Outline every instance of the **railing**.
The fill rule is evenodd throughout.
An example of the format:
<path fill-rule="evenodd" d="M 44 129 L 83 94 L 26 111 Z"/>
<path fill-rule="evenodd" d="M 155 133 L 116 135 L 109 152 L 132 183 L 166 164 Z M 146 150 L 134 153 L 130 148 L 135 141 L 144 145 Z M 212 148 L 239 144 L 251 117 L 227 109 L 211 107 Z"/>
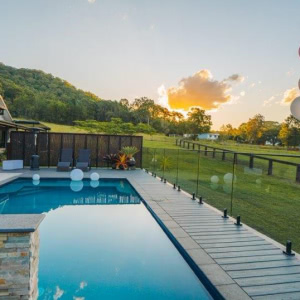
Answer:
<path fill-rule="evenodd" d="M 268 175 L 273 175 L 274 170 L 274 163 L 294 167 L 294 177 L 296 181 L 300 183 L 300 155 L 279 154 L 263 153 L 258 153 L 236 152 L 234 151 L 207 145 L 182 139 L 176 139 L 176 145 L 189 150 L 200 150 L 198 151 L 204 150 L 205 155 L 207 155 L 209 150 L 212 152 L 212 156 L 214 159 L 216 150 L 222 152 L 222 160 L 226 160 L 227 153 L 231 153 L 236 154 L 236 163 L 239 164 L 249 165 L 249 169 L 254 167 L 254 158 L 256 162 L 258 160 L 263 160 L 267 161 L 268 165 L 267 172 Z M 286 159 L 292 159 L 295 161 L 289 161 Z M 289 171 L 291 173 L 292 168 L 290 168 Z M 273 158 L 277 156 L 277 159 Z"/>
<path fill-rule="evenodd" d="M 295 250 L 300 251 L 300 184 L 294 181 L 294 165 L 283 164 L 273 157 L 272 161 L 276 166 L 270 177 L 270 160 L 260 159 L 249 165 L 239 158 L 241 153 L 235 153 L 230 151 L 202 149 L 198 150 L 150 148 L 143 148 L 143 167 L 154 176 L 160 177 L 162 181 L 167 180 L 178 190 L 182 189 L 194 195 L 198 202 L 204 201 L 222 211 L 228 208 L 228 214 L 234 217 L 241 216 L 241 221 L 283 244 L 288 240 L 292 240 Z"/>

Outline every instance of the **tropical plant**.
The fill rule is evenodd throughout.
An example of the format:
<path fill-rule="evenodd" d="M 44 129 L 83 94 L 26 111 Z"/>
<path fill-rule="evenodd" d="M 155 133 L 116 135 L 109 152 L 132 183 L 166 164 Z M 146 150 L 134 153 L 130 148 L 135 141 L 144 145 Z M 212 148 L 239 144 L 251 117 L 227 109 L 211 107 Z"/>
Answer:
<path fill-rule="evenodd" d="M 128 156 L 128 158 L 132 158 L 135 154 L 139 152 L 140 151 L 136 148 L 138 147 L 132 146 L 125 146 L 121 149 L 121 153 L 122 153 Z"/>
<path fill-rule="evenodd" d="M 103 161 L 107 162 L 108 164 L 112 166 L 112 168 L 116 168 L 116 164 L 118 159 L 118 155 L 116 154 L 108 154 L 103 157 Z"/>
<path fill-rule="evenodd" d="M 160 161 L 160 169 L 164 171 L 165 171 L 171 168 L 172 165 L 171 160 L 169 157 L 163 157 Z"/>
<path fill-rule="evenodd" d="M 119 154 L 116 162 L 116 168 L 119 169 L 124 170 L 128 169 L 128 156 L 125 154 Z"/>

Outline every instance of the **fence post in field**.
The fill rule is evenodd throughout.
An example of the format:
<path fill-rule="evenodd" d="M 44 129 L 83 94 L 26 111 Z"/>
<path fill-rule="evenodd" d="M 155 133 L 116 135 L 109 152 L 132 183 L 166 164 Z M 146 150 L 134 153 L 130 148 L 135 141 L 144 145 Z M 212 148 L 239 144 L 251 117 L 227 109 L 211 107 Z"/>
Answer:
<path fill-rule="evenodd" d="M 193 150 L 195 150 L 195 143 L 193 143 Z"/>
<path fill-rule="evenodd" d="M 251 168 L 251 170 L 254 166 L 254 157 L 251 153 L 250 155 L 249 164 L 249 168 Z"/>
<path fill-rule="evenodd" d="M 215 153 L 216 149 L 214 147 L 213 150 L 212 157 L 215 158 Z"/>
<path fill-rule="evenodd" d="M 175 143 L 176 147 L 177 146 L 178 140 L 176 138 Z"/>
<path fill-rule="evenodd" d="M 272 175 L 273 171 L 273 160 L 270 159 L 269 161 L 268 170 L 268 175 Z"/>
<path fill-rule="evenodd" d="M 188 149 L 190 149 L 190 142 L 188 142 Z"/>
<path fill-rule="evenodd" d="M 200 144 L 198 144 L 198 151 L 200 151 Z"/>
<path fill-rule="evenodd" d="M 205 146 L 205 153 L 204 153 L 206 157 L 207 155 L 207 146 Z"/>
<path fill-rule="evenodd" d="M 223 150 L 222 156 L 222 160 L 225 161 L 225 155 L 227 153 Z"/>
<path fill-rule="evenodd" d="M 300 165 L 297 165 L 296 172 L 296 182 L 299 182 L 300 184 Z"/>

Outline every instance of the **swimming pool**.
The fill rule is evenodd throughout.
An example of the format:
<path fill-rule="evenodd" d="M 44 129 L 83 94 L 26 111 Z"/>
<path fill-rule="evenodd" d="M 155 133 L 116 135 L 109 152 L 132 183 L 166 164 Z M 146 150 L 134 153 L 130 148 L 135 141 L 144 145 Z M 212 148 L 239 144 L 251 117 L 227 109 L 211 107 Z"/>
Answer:
<path fill-rule="evenodd" d="M 88 179 L 76 184 L 66 179 L 42 179 L 37 186 L 30 179 L 18 179 L 0 188 L 0 214 L 22 214 L 45 213 L 46 217 L 40 225 L 40 242 L 38 276 L 39 299 L 70 299 L 77 300 L 100 299 L 212 299 L 205 288 L 144 205 L 140 197 L 126 180 L 101 180 L 97 183 L 91 183 Z"/>

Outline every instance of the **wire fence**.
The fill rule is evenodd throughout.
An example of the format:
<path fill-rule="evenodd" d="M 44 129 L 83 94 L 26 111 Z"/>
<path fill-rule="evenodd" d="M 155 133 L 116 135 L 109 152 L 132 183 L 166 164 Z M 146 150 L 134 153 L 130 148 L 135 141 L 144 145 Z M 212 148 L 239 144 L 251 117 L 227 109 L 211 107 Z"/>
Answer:
<path fill-rule="evenodd" d="M 293 243 L 295 250 L 300 251 L 300 237 L 299 233 L 300 223 L 300 184 L 295 181 L 294 169 L 288 170 L 289 166 L 278 163 L 275 172 L 270 173 L 268 160 L 260 160 L 254 165 L 245 164 L 238 161 L 238 153 L 227 152 L 225 159 L 223 151 L 205 149 L 201 150 L 149 148 L 143 148 L 143 167 L 154 176 L 160 177 L 162 181 L 166 180 L 175 186 L 177 190 L 182 189 L 196 196 L 198 202 L 200 199 L 222 211 L 227 208 L 229 215 L 234 217 L 241 216 L 241 221 L 283 244 L 290 239 Z M 274 156 L 273 163 L 277 164 Z"/>

